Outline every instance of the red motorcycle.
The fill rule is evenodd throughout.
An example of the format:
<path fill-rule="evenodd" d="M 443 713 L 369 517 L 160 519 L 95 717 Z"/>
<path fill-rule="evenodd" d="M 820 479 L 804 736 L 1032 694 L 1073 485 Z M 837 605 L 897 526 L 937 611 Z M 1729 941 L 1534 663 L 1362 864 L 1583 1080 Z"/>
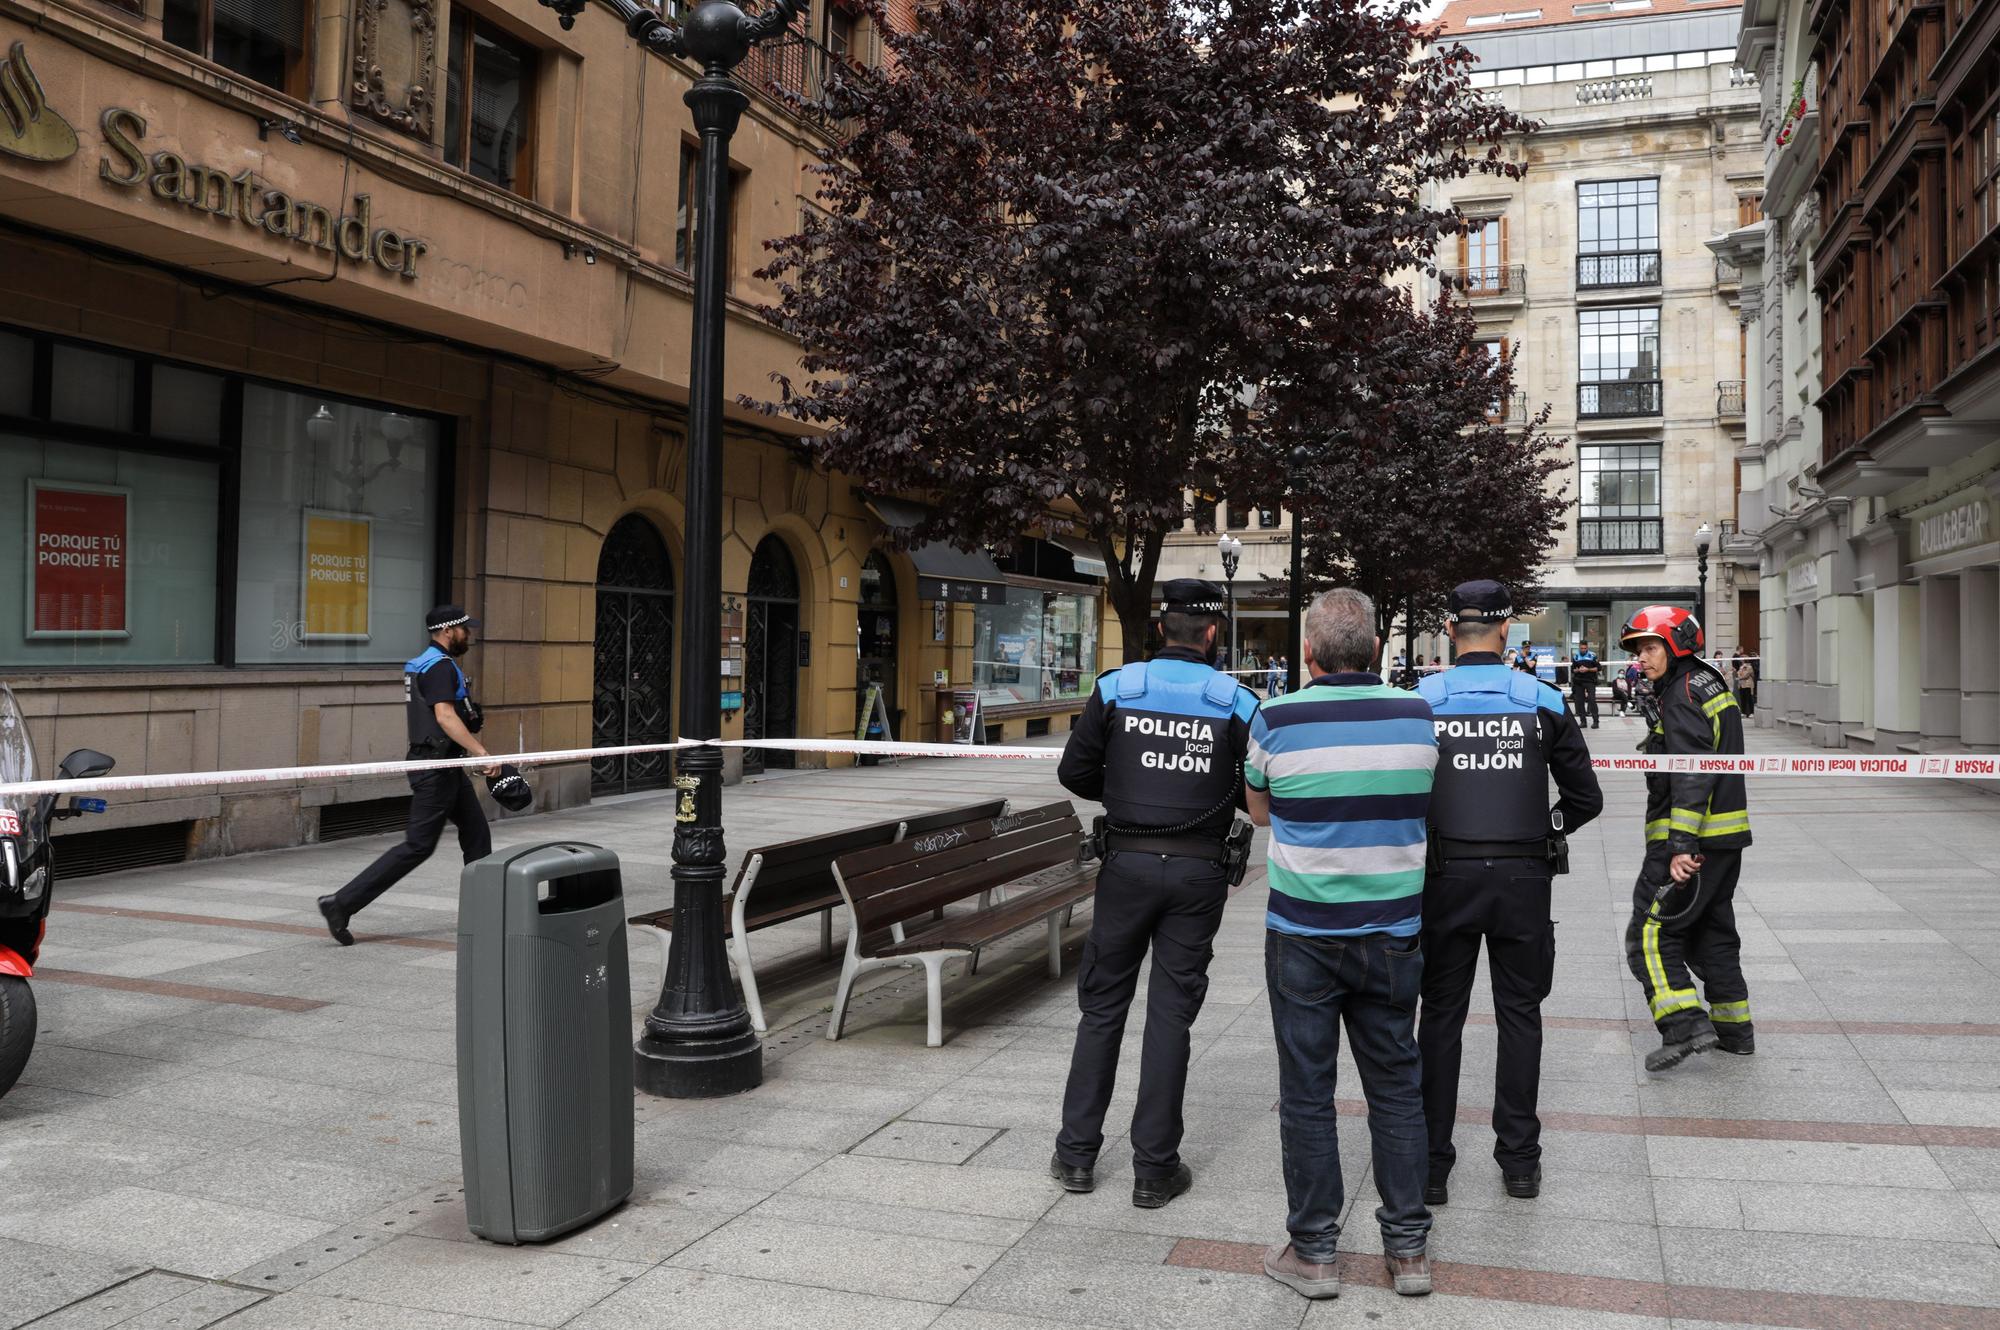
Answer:
<path fill-rule="evenodd" d="M 10 1090 L 29 1061 L 37 1029 L 36 1005 L 29 983 L 45 930 L 55 879 L 55 860 L 49 831 L 54 821 L 104 811 L 105 800 L 72 796 L 66 807 L 58 807 L 59 795 L 52 791 L 32 800 L 0 795 L 0 1096 Z M 25 719 L 11 689 L 0 684 L 0 785 L 37 780 L 34 754 Z M 64 758 L 57 773 L 60 779 L 87 779 L 111 771 L 115 759 L 91 749 L 77 749 Z"/>

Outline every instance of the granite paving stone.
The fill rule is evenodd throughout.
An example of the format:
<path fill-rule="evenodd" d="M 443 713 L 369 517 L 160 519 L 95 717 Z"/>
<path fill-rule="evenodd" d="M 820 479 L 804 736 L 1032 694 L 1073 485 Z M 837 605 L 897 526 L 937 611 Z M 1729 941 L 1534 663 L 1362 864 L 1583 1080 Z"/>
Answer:
<path fill-rule="evenodd" d="M 140 1187 L 122 1187 L 86 1198 L 77 1204 L 28 1217 L 0 1216 L 0 1234 L 193 1275 L 217 1278 L 324 1231 L 327 1225 L 317 1220 Z"/>
<path fill-rule="evenodd" d="M 772 1330 L 921 1330 L 934 1324 L 942 1309 L 935 1304 L 701 1271 L 663 1267 L 654 1269 L 567 1324 L 566 1330 L 622 1330 L 642 1326 L 671 1326 L 678 1330 L 743 1330 L 747 1327 Z"/>
<path fill-rule="evenodd" d="M 560 1325 L 645 1273 L 649 1263 L 550 1253 L 529 1247 L 515 1248 L 434 1239 L 405 1233 L 303 1284 L 300 1290 L 318 1295 L 552 1327 Z"/>
<path fill-rule="evenodd" d="M 1005 1249 L 999 1246 L 851 1230 L 824 1224 L 765 1218 L 752 1214 L 736 1219 L 668 1260 L 674 1266 L 753 1278 L 767 1277 L 781 1267 L 787 1283 L 942 1304 L 954 1302 Z"/>

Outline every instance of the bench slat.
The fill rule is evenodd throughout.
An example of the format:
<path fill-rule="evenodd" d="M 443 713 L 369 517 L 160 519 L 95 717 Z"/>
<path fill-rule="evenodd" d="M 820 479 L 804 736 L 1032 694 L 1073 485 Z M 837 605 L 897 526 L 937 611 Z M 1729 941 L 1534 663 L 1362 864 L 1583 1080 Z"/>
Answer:
<path fill-rule="evenodd" d="M 1075 862 L 1080 838 L 1073 832 L 1059 838 L 1034 844 L 1001 857 L 982 859 L 945 874 L 890 891 L 854 900 L 864 934 L 900 923 L 1043 870 Z"/>
<path fill-rule="evenodd" d="M 931 856 L 953 848 L 967 846 L 1046 823 L 1075 817 L 1067 799 L 1004 816 L 936 830 L 926 835 L 913 835 L 898 843 L 838 856 L 837 862 L 842 878 L 852 890 L 864 876 Z"/>
<path fill-rule="evenodd" d="M 1050 885 L 971 915 L 949 918 L 923 930 L 907 934 L 905 941 L 899 944 L 888 938 L 872 954 L 879 956 L 892 956 L 944 949 L 973 950 L 999 940 L 1059 910 L 1088 899 L 1095 893 L 1096 868 L 1084 869 L 1076 879 Z"/>

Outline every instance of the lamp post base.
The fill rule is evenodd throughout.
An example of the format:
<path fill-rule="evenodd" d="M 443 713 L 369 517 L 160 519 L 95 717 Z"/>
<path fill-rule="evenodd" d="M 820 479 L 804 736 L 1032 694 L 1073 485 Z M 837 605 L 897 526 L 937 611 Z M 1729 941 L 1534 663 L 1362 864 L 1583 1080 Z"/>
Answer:
<path fill-rule="evenodd" d="M 761 1045 L 754 1032 L 723 1040 L 687 1040 L 662 1038 L 649 1029 L 636 1042 L 634 1052 L 635 1084 L 638 1091 L 658 1097 L 688 1099 L 721 1097 L 755 1089 L 762 1083 Z"/>

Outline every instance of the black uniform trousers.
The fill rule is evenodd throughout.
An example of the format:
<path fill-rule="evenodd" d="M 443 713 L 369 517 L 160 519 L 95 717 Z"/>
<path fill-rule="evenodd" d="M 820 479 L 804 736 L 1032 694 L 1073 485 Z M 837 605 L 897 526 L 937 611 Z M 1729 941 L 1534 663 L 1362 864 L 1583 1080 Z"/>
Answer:
<path fill-rule="evenodd" d="M 1229 890 L 1225 871 L 1217 862 L 1116 850 L 1107 855 L 1098 876 L 1091 927 L 1078 972 L 1079 1024 L 1064 1100 L 1056 1157 L 1069 1166 L 1093 1166 L 1103 1142 L 1103 1122 L 1115 1088 L 1120 1048 L 1140 966 L 1150 948 L 1152 955 L 1137 1098 L 1131 1129 L 1135 1178 L 1169 1178 L 1178 1166 L 1192 1027 L 1207 992 L 1209 963 Z"/>
<path fill-rule="evenodd" d="M 463 768 L 414 772 L 409 777 L 413 792 L 404 841 L 384 853 L 336 893 L 337 908 L 349 915 L 356 914 L 431 856 L 448 820 L 456 826 L 465 864 L 487 856 L 491 851 L 490 828 L 467 773 Z"/>
<path fill-rule="evenodd" d="M 1601 725 L 1596 676 L 1572 676 L 1572 706 L 1577 720 L 1580 725 L 1587 719 L 1593 725 Z"/>
<path fill-rule="evenodd" d="M 1451 1139 L 1457 1112 L 1463 1034 L 1482 938 L 1486 946 L 1498 1039 L 1492 1124 L 1497 1136 L 1494 1154 L 1504 1174 L 1531 1174 L 1541 1155 L 1537 1109 L 1543 1033 L 1540 1005 L 1552 988 L 1554 969 L 1554 924 L 1550 917 L 1552 882 L 1550 865 L 1545 858 L 1452 859 L 1426 877 L 1421 938 L 1425 956 L 1418 1043 L 1422 1061 L 1422 1093 L 1429 1138 L 1430 1173 L 1435 1178 L 1448 1174 L 1457 1156 Z"/>
<path fill-rule="evenodd" d="M 1741 942 L 1732 907 L 1741 869 L 1742 851 L 1703 850 L 1704 862 L 1693 889 L 1684 884 L 1671 889 L 1654 907 L 1654 886 L 1666 879 L 1669 857 L 1662 852 L 1648 855 L 1646 869 L 1634 890 L 1634 912 L 1625 938 L 1629 967 L 1644 987 L 1655 1023 L 1665 1038 L 1676 1041 L 1711 1018 L 1725 1039 L 1752 1034 L 1747 986 L 1741 967 Z M 1690 970 L 1700 982 L 1710 1009 L 1705 1015 L 1689 976 Z"/>

